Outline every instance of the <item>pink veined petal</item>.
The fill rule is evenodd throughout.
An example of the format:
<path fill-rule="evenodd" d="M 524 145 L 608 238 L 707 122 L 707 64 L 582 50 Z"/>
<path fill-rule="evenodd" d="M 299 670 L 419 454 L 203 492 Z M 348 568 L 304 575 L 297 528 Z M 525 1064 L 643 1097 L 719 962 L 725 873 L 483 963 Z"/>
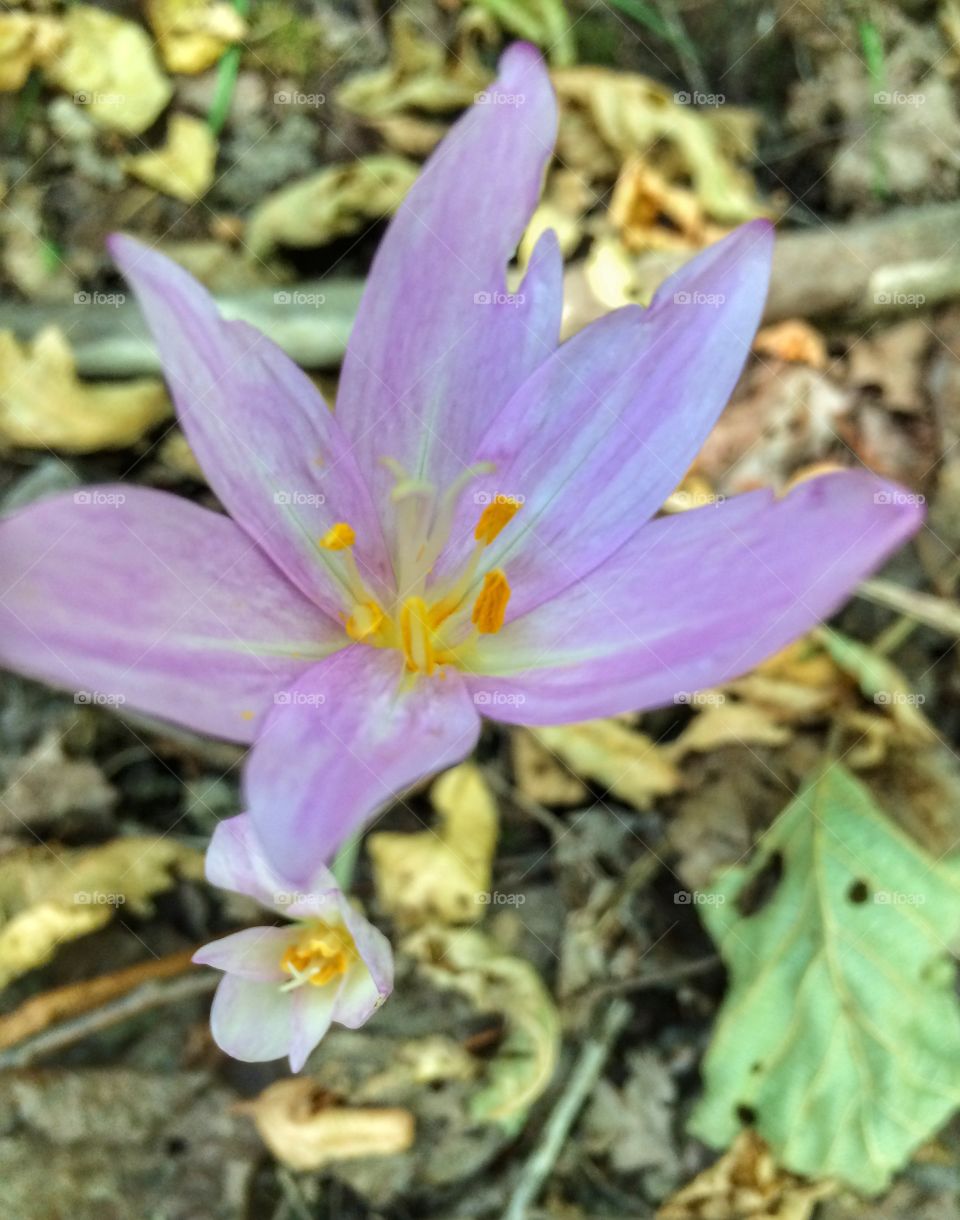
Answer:
<path fill-rule="evenodd" d="M 391 969 L 389 981 L 384 987 L 378 987 L 376 980 L 363 963 L 357 963 L 345 977 L 334 1008 L 334 1020 L 348 1028 L 357 1029 L 364 1025 L 390 994 L 393 984 L 391 959 Z"/>
<path fill-rule="evenodd" d="M 290 1052 L 292 1041 L 292 993 L 281 991 L 277 984 L 256 982 L 227 973 L 220 982 L 215 993 L 210 1016 L 211 1031 L 218 1046 L 232 1057 L 245 1062 L 259 1062 L 282 1058 Z"/>
<path fill-rule="evenodd" d="M 394 480 L 380 462 L 384 455 L 398 460 L 412 476 L 446 486 L 471 462 L 486 424 L 530 374 L 557 347 L 562 303 L 562 262 L 553 234 L 542 239 L 518 295 L 506 294 L 506 269 L 538 200 L 556 132 L 556 105 L 546 68 L 534 47 L 516 43 L 503 54 L 497 81 L 454 126 L 429 159 L 392 222 L 374 260 L 344 360 L 336 413 L 349 435 L 392 529 L 389 495 Z"/>
<path fill-rule="evenodd" d="M 724 406 L 741 371 L 764 304 L 772 249 L 772 228 L 765 220 L 745 225 L 692 260 L 660 288 L 648 310 L 628 306 L 602 318 L 561 346 L 531 377 L 493 421 L 472 458 L 491 462 L 495 470 L 475 483 L 475 496 L 463 498 L 450 545 L 437 574 L 456 571 L 472 548 L 477 495 L 522 497 L 523 507 L 485 555 L 484 567 L 505 568 L 512 590 L 507 620 L 519 617 L 580 579 L 615 551 L 651 517 L 682 478 Z"/>
<path fill-rule="evenodd" d="M 308 984 L 293 991 L 291 995 L 291 1030 L 289 1060 L 291 1070 L 296 1073 L 301 1071 L 311 1053 L 327 1033 L 334 1017 L 335 1007 L 342 983 L 332 982 L 324 986 L 315 987 Z"/>
<path fill-rule="evenodd" d="M 195 953 L 192 960 L 195 964 L 206 965 L 251 981 L 280 984 L 291 977 L 280 965 L 284 952 L 296 934 L 296 929 L 289 925 L 284 927 L 257 927 L 240 930 L 204 946 Z"/>
<path fill-rule="evenodd" d="M 321 863 L 315 866 L 304 886 L 292 886 L 269 862 L 248 814 L 242 814 L 220 822 L 215 829 L 205 859 L 206 876 L 210 883 L 221 888 L 248 895 L 263 905 L 290 919 L 333 918 L 340 921 L 345 899 L 332 873 Z"/>
<path fill-rule="evenodd" d="M 206 290 L 171 260 L 129 237 L 115 234 L 108 242 L 113 257 L 134 289 L 158 348 L 182 426 L 210 484 L 233 518 L 305 594 L 335 618 L 349 600 L 343 581 L 343 567 L 334 554 L 315 545 L 334 523 L 347 520 L 357 531 L 356 561 L 375 589 L 385 589 L 391 569 L 370 495 L 343 430 L 310 380 L 273 342 L 245 323 L 224 321 Z"/>
<path fill-rule="evenodd" d="M 780 500 L 767 491 L 750 492 L 716 506 L 697 509 L 650 523 L 616 554 L 579 583 L 487 640 L 481 661 L 489 676 L 477 675 L 467 680 L 475 699 L 486 715 L 512 723 L 547 724 L 575 721 L 668 704 L 676 694 L 719 684 L 742 674 L 836 611 L 855 586 L 919 528 L 923 516 L 914 496 L 864 471 L 829 474 L 803 483 Z"/>
<path fill-rule="evenodd" d="M 295 885 L 311 877 L 317 865 L 329 859 L 341 844 L 364 825 L 381 805 L 421 778 L 450 765 L 471 752 L 479 733 L 479 719 L 460 676 L 454 672 L 410 681 L 399 653 L 357 644 L 305 672 L 269 715 L 251 753 L 245 776 L 249 812 L 265 852 L 277 870 Z"/>
<path fill-rule="evenodd" d="M 0 664 L 54 685 L 83 692 L 83 699 L 134 709 L 218 737 L 249 742 L 276 690 L 294 680 L 311 662 L 342 646 L 344 633 L 298 591 L 231 520 L 173 495 L 135 486 L 119 485 L 91 488 L 42 500 L 0 521 Z"/>
<path fill-rule="evenodd" d="M 392 947 L 382 932 L 368 921 L 350 902 L 346 896 L 341 894 L 341 917 L 352 937 L 360 955 L 360 960 L 353 969 L 370 979 L 373 992 L 379 997 L 374 1003 L 380 1003 L 393 989 L 394 963 Z M 349 1023 L 336 1014 L 335 1019 L 345 1024 Z"/>

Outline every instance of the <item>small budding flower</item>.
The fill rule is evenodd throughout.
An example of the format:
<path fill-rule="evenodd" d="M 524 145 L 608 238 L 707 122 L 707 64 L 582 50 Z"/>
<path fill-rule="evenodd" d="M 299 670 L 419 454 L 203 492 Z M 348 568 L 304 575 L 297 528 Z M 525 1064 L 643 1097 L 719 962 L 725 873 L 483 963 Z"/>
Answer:
<path fill-rule="evenodd" d="M 211 1009 L 211 1028 L 218 1045 L 231 1056 L 248 1062 L 288 1057 L 292 1071 L 300 1070 L 333 1021 L 354 1029 L 362 1025 L 391 993 L 393 978 L 392 954 L 386 938 L 353 908 L 327 869 L 320 865 L 307 892 L 290 892 L 284 880 L 271 869 L 245 814 L 218 825 L 207 854 L 207 877 L 216 886 L 248 895 L 292 921 L 286 925 L 245 929 L 209 944 L 195 954 L 193 961 L 224 971 Z"/>
<path fill-rule="evenodd" d="M 160 352 L 184 432 L 228 518 L 166 493 L 130 485 L 76 502 L 70 493 L 30 506 L 0 523 L 0 660 L 26 674 L 63 685 L 122 695 L 126 706 L 217 736 L 254 744 L 245 772 L 246 808 L 271 865 L 302 885 L 389 798 L 468 755 L 480 736 L 480 711 L 512 724 L 556 724 L 651 708 L 742 674 L 835 611 L 852 589 L 921 525 L 918 499 L 862 469 L 823 474 L 777 495 L 764 489 L 664 518 L 656 515 L 688 470 L 737 382 L 762 313 L 771 264 L 772 227 L 754 220 L 698 254 L 661 286 L 647 309 L 628 304 L 560 343 L 563 264 L 555 234 L 540 236 L 517 292 L 507 293 L 507 270 L 534 211 L 556 135 L 556 105 L 547 69 L 532 46 L 509 47 L 486 98 L 458 120 L 400 206 L 374 259 L 344 359 L 334 413 L 305 374 L 266 338 L 244 323 L 224 320 L 205 290 L 171 261 L 129 237 L 114 236 L 109 248 L 135 291 Z M 349 957 L 318 932 L 286 958 L 302 975 L 319 978 Z M 270 993 L 276 998 L 325 994 L 330 982 Z"/>

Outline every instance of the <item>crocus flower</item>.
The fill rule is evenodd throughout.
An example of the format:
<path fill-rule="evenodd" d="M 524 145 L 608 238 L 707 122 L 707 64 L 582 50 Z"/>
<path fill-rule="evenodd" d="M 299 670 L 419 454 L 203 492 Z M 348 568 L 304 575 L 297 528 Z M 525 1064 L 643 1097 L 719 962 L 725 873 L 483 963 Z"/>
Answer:
<path fill-rule="evenodd" d="M 534 208 L 555 136 L 555 103 L 547 73 L 534 49 L 520 43 L 505 52 L 498 79 L 431 156 L 377 251 L 344 359 L 336 413 L 278 348 L 247 325 L 222 320 L 205 291 L 170 261 L 127 237 L 115 238 L 110 248 L 138 296 L 159 349 L 185 433 L 228 517 L 158 491 L 131 486 L 61 496 L 25 509 L 1 525 L 2 659 L 20 671 L 58 684 L 123 695 L 128 707 L 254 746 L 246 770 L 246 806 L 273 866 L 292 881 L 304 880 L 391 795 L 468 755 L 478 738 L 481 715 L 531 725 L 575 721 L 668 703 L 677 694 L 720 683 L 751 668 L 830 613 L 921 521 L 915 499 L 864 470 L 823 475 L 779 497 L 761 490 L 663 519 L 653 517 L 687 470 L 735 386 L 761 315 L 771 259 L 771 225 L 754 221 L 698 255 L 662 286 L 649 308 L 620 308 L 561 344 L 562 261 L 552 232 L 540 238 L 518 291 L 507 292 L 506 268 Z"/>
<path fill-rule="evenodd" d="M 211 1010 L 211 1030 L 218 1045 L 231 1056 L 248 1062 L 288 1057 L 292 1071 L 300 1070 L 333 1021 L 354 1029 L 363 1025 L 389 995 L 393 984 L 393 958 L 387 939 L 350 905 L 331 873 L 322 864 L 315 869 L 305 892 L 291 892 L 288 884 L 270 867 L 245 814 L 218 824 L 206 856 L 206 876 L 215 886 L 247 895 L 293 922 L 278 926 L 247 928 L 200 948 L 192 960 L 224 971 Z"/>

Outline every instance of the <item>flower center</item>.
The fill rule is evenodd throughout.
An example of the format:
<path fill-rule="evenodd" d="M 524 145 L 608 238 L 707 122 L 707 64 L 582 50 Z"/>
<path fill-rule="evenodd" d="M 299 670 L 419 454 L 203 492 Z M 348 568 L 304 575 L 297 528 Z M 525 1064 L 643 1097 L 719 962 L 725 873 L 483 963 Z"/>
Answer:
<path fill-rule="evenodd" d="M 322 986 L 345 973 L 358 956 L 356 946 L 348 930 L 341 925 L 333 925 L 317 920 L 304 924 L 298 938 L 288 945 L 281 959 L 280 967 L 291 975 L 290 980 L 282 985 L 282 990 L 291 990 L 304 985 Z"/>
<path fill-rule="evenodd" d="M 470 468 L 440 497 L 432 485 L 410 478 L 396 462 L 386 460 L 397 480 L 391 496 L 397 509 L 398 537 L 395 571 L 398 592 L 392 605 L 384 606 L 373 595 L 362 578 L 352 552 L 357 535 L 347 522 L 337 522 L 316 544 L 322 549 L 339 553 L 352 601 L 343 618 L 345 631 L 352 640 L 372 646 L 400 650 L 410 673 L 430 675 L 447 664 L 462 665 L 466 653 L 482 635 L 497 633 L 503 625 L 511 590 L 503 570 L 494 569 L 479 573 L 483 554 L 518 513 L 522 503 L 513 496 L 496 495 L 482 508 L 474 530 L 475 549 L 459 575 L 427 590 L 427 579 L 447 543 L 460 493 L 473 478 L 492 469 L 487 465 Z"/>

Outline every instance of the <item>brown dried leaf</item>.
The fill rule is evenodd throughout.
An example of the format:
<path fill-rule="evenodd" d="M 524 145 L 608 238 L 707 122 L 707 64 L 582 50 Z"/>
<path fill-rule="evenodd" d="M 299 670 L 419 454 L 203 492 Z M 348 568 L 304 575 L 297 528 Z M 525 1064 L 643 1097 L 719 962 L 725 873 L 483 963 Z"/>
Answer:
<path fill-rule="evenodd" d="M 240 1103 L 235 1107 L 236 1112 L 250 1115 L 264 1141 L 279 1161 L 295 1170 L 317 1170 L 333 1162 L 361 1157 L 388 1156 L 402 1153 L 412 1146 L 415 1136 L 415 1121 L 411 1111 L 398 1108 L 352 1108 L 332 1105 L 332 1098 L 316 1082 L 306 1078 L 291 1078 L 271 1085 L 252 1101 Z"/>
<path fill-rule="evenodd" d="M 581 802 L 587 794 L 587 787 L 527 730 L 519 729 L 511 733 L 512 761 L 517 787 L 523 795 L 542 805 L 572 806 Z"/>
<path fill-rule="evenodd" d="M 559 756 L 574 773 L 603 786 L 616 796 L 639 809 L 646 808 L 652 799 L 675 792 L 680 784 L 680 775 L 669 755 L 648 737 L 617 720 L 606 719 L 565 726 L 534 729 L 533 734 L 539 742 Z"/>
<path fill-rule="evenodd" d="M 705 692 L 692 697 L 700 709 L 697 715 L 674 742 L 663 748 L 664 753 L 676 763 L 691 752 L 706 753 L 731 745 L 753 745 L 780 746 L 790 740 L 791 733 L 762 707 L 746 702 L 736 702 L 720 694 Z"/>
<path fill-rule="evenodd" d="M 826 342 L 822 334 L 803 319 L 790 319 L 762 328 L 755 337 L 752 349 L 759 354 L 789 363 L 800 363 L 821 371 L 827 368 L 828 354 Z"/>
<path fill-rule="evenodd" d="M 164 144 L 160 147 L 126 158 L 123 163 L 126 172 L 158 191 L 187 203 L 192 203 L 204 195 L 213 182 L 217 152 L 217 143 L 207 123 L 193 116 L 178 113 L 171 116 Z"/>

